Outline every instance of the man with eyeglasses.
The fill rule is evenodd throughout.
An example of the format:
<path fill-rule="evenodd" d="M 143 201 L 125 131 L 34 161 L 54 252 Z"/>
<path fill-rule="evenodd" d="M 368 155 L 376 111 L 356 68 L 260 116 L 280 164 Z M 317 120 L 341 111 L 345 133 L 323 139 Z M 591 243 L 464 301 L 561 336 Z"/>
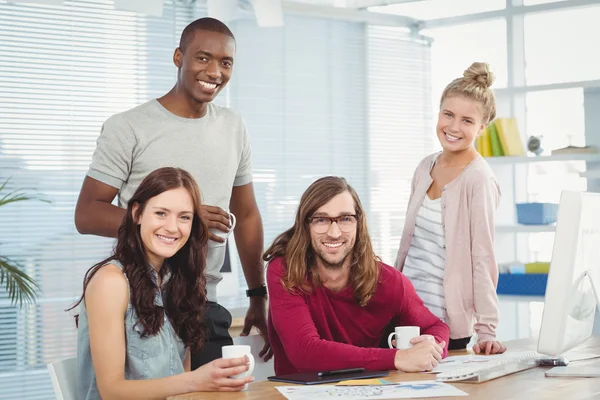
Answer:
<path fill-rule="evenodd" d="M 418 296 L 409 280 L 394 268 L 382 263 L 374 253 L 368 231 L 365 214 L 357 193 L 343 178 L 329 176 L 315 181 L 302 195 L 293 226 L 276 238 L 263 257 L 269 264 L 267 270 L 267 284 L 270 298 L 268 330 L 274 356 L 275 372 L 279 375 L 293 373 L 364 367 L 370 370 L 401 370 L 407 372 L 417 372 L 433 369 L 447 353 L 449 328 L 428 310 Z M 390 326 L 419 326 L 421 335 L 411 340 L 413 347 L 403 350 L 380 348 L 386 329 Z"/>

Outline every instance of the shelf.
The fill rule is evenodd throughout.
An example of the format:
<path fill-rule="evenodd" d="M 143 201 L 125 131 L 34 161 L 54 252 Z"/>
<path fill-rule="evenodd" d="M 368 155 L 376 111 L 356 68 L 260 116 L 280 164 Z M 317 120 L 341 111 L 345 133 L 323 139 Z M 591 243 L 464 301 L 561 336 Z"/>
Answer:
<path fill-rule="evenodd" d="M 546 162 L 583 161 L 600 162 L 600 153 L 579 153 L 577 154 L 567 154 L 543 156 L 514 156 L 492 157 L 485 157 L 486 161 L 492 165 L 514 164 L 519 163 Z"/>
<path fill-rule="evenodd" d="M 579 175 L 579 176 L 583 178 L 594 179 L 600 179 L 600 170 L 593 169 L 595 170 L 589 170 L 584 172 L 580 172 Z"/>
<path fill-rule="evenodd" d="M 525 233 L 548 232 L 554 232 L 556 229 L 556 225 L 497 225 L 495 229 L 497 233 Z"/>

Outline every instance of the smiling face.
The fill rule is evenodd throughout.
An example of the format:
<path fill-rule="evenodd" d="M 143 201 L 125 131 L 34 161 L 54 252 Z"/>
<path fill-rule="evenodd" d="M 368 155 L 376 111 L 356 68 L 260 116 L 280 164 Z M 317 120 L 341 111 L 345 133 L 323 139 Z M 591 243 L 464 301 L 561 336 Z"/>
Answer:
<path fill-rule="evenodd" d="M 310 231 L 312 248 L 316 255 L 317 264 L 328 269 L 339 269 L 351 262 L 351 255 L 356 240 L 357 230 L 356 223 L 352 229 L 344 228 L 348 232 L 341 231 L 337 223 L 331 223 L 328 230 L 324 233 L 318 233 L 311 227 Z M 327 203 L 318 209 L 312 216 L 313 218 L 321 216 L 328 217 L 337 217 L 345 215 L 354 215 L 356 214 L 354 201 L 350 193 L 346 191 L 335 196 Z"/>
<path fill-rule="evenodd" d="M 149 199 L 137 221 L 140 228 L 140 234 L 148 260 L 156 269 L 161 267 L 165 259 L 170 258 L 180 250 L 188 240 L 192 228 L 194 213 L 194 204 L 192 198 L 187 190 L 183 187 L 169 190 Z M 140 207 L 135 203 L 132 210 L 135 217 Z"/>
<path fill-rule="evenodd" d="M 184 52 L 177 48 L 174 55 L 174 62 L 178 69 L 178 85 L 188 97 L 197 103 L 207 103 L 212 101 L 229 81 L 231 77 L 235 52 L 235 42 L 233 38 L 221 33 L 205 30 L 196 30 L 192 39 L 186 47 Z"/>
<path fill-rule="evenodd" d="M 471 149 L 477 137 L 485 126 L 484 117 L 479 102 L 467 98 L 459 95 L 454 95 L 445 98 L 441 105 L 436 129 L 437 137 L 444 150 L 456 153 Z"/>

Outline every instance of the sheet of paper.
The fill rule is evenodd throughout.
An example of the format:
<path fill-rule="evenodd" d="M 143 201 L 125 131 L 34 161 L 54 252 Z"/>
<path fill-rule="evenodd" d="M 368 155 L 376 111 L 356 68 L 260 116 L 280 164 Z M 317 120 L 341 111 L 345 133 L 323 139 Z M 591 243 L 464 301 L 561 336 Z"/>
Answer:
<path fill-rule="evenodd" d="M 432 370 L 427 372 L 433 374 L 445 372 L 450 372 L 459 368 L 468 366 L 472 366 L 476 364 L 483 365 L 490 361 L 499 360 L 507 360 L 515 358 L 524 357 L 533 353 L 534 352 L 509 352 L 499 355 L 479 355 L 471 354 L 460 356 L 450 356 L 440 362 L 437 367 Z M 596 358 L 600 358 L 600 355 L 576 350 L 571 350 L 562 355 L 570 361 L 568 362 L 573 362 Z M 540 354 L 534 353 L 540 357 L 544 356 Z"/>
<path fill-rule="evenodd" d="M 364 379 L 348 380 L 342 381 L 336 384 L 336 386 L 359 386 L 380 385 L 384 385 L 395 384 L 392 382 L 388 381 L 384 379 L 375 378 L 373 379 Z"/>
<path fill-rule="evenodd" d="M 600 354 L 589 353 L 576 350 L 571 350 L 561 355 L 564 356 L 570 362 L 586 360 L 596 358 L 600 358 Z"/>
<path fill-rule="evenodd" d="M 497 360 L 509 360 L 515 358 L 524 357 L 533 353 L 529 351 L 522 351 L 520 352 L 509 352 L 502 354 L 497 354 L 489 356 L 473 354 L 469 354 L 462 356 L 455 356 L 447 357 L 440 362 L 437 367 L 426 373 L 433 374 L 437 374 L 443 372 L 450 372 L 459 368 L 476 365 L 485 365 L 487 362 Z M 600 354 L 589 353 L 576 350 L 572 350 L 562 354 L 571 362 L 587 360 L 594 358 L 600 358 Z M 544 355 L 535 353 L 540 357 Z"/>
<path fill-rule="evenodd" d="M 307 399 L 316 400 L 330 400 L 333 398 L 358 400 L 374 398 L 379 399 L 395 399 L 441 397 L 458 396 L 467 396 L 467 393 L 458 389 L 451 385 L 445 383 L 433 381 L 413 381 L 411 382 L 402 382 L 391 385 L 373 386 L 344 386 L 326 385 L 304 386 L 277 386 L 276 389 L 285 397 L 289 400 L 303 400 Z"/>
<path fill-rule="evenodd" d="M 483 365 L 489 361 L 515 359 L 533 354 L 533 352 L 527 351 L 523 352 L 509 352 L 497 355 L 481 355 L 471 354 L 459 356 L 451 356 L 444 359 L 432 371 L 428 371 L 428 373 L 439 373 L 452 371 L 464 367 L 476 365 Z"/>

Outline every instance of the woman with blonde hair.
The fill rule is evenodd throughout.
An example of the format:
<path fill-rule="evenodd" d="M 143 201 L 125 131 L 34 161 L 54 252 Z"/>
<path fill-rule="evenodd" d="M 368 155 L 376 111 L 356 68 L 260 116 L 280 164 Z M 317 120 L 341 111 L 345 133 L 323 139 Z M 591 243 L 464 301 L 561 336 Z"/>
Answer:
<path fill-rule="evenodd" d="M 470 341 L 473 334 L 477 333 L 477 341 L 473 348 L 476 353 L 494 354 L 504 352 L 507 348 L 495 339 L 498 320 L 498 301 L 496 293 L 498 269 L 494 252 L 494 219 L 500 196 L 499 185 L 489 165 L 474 147 L 474 142 L 496 114 L 495 98 L 490 88 L 495 78 L 487 63 L 475 62 L 464 72 L 463 76 L 452 81 L 442 93 L 436 129 L 436 133 L 443 150 L 423 159 L 414 173 L 405 223 L 395 266 L 411 280 L 417 292 L 430 311 L 447 323 L 450 329 L 449 350 L 465 348 Z"/>

